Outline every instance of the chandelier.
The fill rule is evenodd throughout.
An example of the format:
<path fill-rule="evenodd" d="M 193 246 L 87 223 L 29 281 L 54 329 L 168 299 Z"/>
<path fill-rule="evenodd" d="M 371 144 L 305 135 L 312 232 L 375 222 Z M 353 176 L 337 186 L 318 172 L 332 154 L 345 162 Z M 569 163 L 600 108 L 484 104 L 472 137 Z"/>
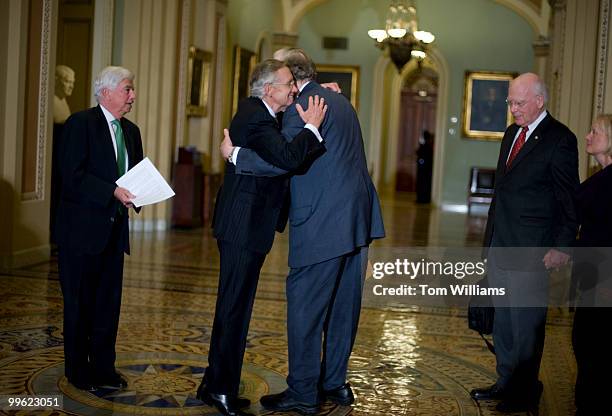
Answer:
<path fill-rule="evenodd" d="M 435 36 L 430 32 L 418 30 L 417 21 L 417 13 L 414 1 L 402 0 L 392 0 L 389 6 L 386 22 L 386 29 L 374 29 L 368 31 L 368 35 L 376 41 L 375 46 L 382 50 L 388 49 L 390 58 L 400 72 L 412 57 L 421 61 L 426 57 L 427 46 L 435 40 Z"/>

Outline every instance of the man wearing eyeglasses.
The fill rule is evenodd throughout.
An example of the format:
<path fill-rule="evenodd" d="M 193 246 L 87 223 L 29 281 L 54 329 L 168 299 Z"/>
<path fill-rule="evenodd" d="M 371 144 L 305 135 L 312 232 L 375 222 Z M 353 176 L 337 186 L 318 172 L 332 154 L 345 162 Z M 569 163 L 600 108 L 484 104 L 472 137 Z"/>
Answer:
<path fill-rule="evenodd" d="M 284 392 L 263 396 L 259 402 L 268 410 L 285 412 L 296 411 L 302 414 L 317 414 L 320 403 L 326 401 L 346 406 L 354 403 L 354 396 L 347 378 L 348 363 L 357 331 L 369 244 L 375 239 L 384 237 L 384 227 L 377 193 L 368 172 L 360 125 L 356 112 L 346 97 L 331 91 L 316 83 L 316 66 L 310 57 L 300 48 L 286 50 L 284 58 L 294 75 L 300 92 L 296 102 L 305 105 L 315 94 L 325 97 L 330 109 L 320 129 L 326 140 L 326 152 L 306 168 L 291 176 L 290 196 L 289 274 L 287 278 L 287 322 L 289 362 L 288 387 Z M 236 172 L 245 175 L 275 175 L 288 173 L 278 167 L 263 163 L 258 154 L 250 149 L 240 149 L 236 161 Z M 303 125 L 295 106 L 290 106 L 284 114 L 282 132 L 289 138 L 302 129 Z"/>
<path fill-rule="evenodd" d="M 515 122 L 506 131 L 502 141 L 495 179 L 495 193 L 489 212 L 484 244 L 488 262 L 488 278 L 490 287 L 505 287 L 507 295 L 501 299 L 493 298 L 495 313 L 493 333 L 496 359 L 497 381 L 493 386 L 471 390 L 471 396 L 476 400 L 500 400 L 496 410 L 503 412 L 521 412 L 537 408 L 543 388 L 538 375 L 544 344 L 548 286 L 548 271 L 564 265 L 571 259 L 567 251 L 576 237 L 577 221 L 573 200 L 574 192 L 579 184 L 577 142 L 575 135 L 546 111 L 547 92 L 544 83 L 535 73 L 525 73 L 510 82 L 507 102 Z"/>
<path fill-rule="evenodd" d="M 209 364 L 196 396 L 210 406 L 215 406 L 223 415 L 243 415 L 242 408 L 249 406 L 249 401 L 238 397 L 241 370 L 247 335 L 260 270 L 273 242 L 275 231 L 284 229 L 286 217 L 281 214 L 288 188 L 288 177 L 261 177 L 237 175 L 233 164 L 227 162 L 222 189 L 218 193 L 213 221 L 214 235 L 217 240 L 220 256 L 219 285 L 208 359 Z M 307 124 L 296 133 L 293 141 L 289 143 L 283 138 L 275 115 L 293 102 L 293 96 L 297 91 L 292 73 L 284 63 L 271 59 L 263 62 L 255 68 L 250 80 L 250 87 L 252 96 L 241 101 L 230 126 L 231 135 L 239 146 L 252 149 L 265 160 L 292 172 L 325 151 L 318 129 L 326 112 L 324 101 L 317 96 L 308 100 L 306 112 L 298 105 L 299 117 Z"/>

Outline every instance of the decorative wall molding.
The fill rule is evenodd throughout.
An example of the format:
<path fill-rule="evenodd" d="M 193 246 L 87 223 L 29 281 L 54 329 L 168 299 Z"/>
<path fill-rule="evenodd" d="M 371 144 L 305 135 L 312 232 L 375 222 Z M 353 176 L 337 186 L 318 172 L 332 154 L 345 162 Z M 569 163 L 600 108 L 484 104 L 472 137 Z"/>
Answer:
<path fill-rule="evenodd" d="M 178 158 L 178 148 L 184 144 L 185 138 L 187 91 L 187 70 L 189 50 L 192 4 L 192 0 L 182 0 L 180 17 L 181 21 L 179 40 L 179 47 L 178 56 L 179 60 L 177 82 L 177 97 L 176 130 L 174 159 Z"/>
<path fill-rule="evenodd" d="M 216 49 L 213 74 L 214 86 L 214 98 L 215 108 L 211 126 L 211 140 L 213 144 L 211 158 L 211 166 L 213 172 L 221 172 L 225 162 L 222 158 L 219 152 L 215 151 L 218 147 L 222 139 L 221 134 L 223 126 L 223 122 L 225 105 L 225 90 L 226 78 L 225 74 L 227 41 L 226 36 L 227 31 L 226 20 L 227 6 L 223 4 L 217 4 L 217 13 L 215 19 L 215 24 L 217 27 Z"/>
<path fill-rule="evenodd" d="M 546 78 L 550 94 L 549 109 L 555 114 L 559 113 L 561 101 L 561 91 L 563 76 L 563 66 L 566 35 L 567 2 L 564 0 L 555 2 L 551 19 L 551 30 L 552 52 L 549 58 L 550 59 Z"/>
<path fill-rule="evenodd" d="M 48 140 L 49 128 L 49 86 L 51 42 L 52 10 L 52 0 L 43 0 L 42 8 L 43 8 L 41 27 L 40 62 L 38 107 L 37 130 L 36 176 L 35 187 L 35 191 L 22 194 L 22 200 L 35 200 L 39 201 L 43 200 L 45 195 L 46 161 L 46 145 Z"/>
<path fill-rule="evenodd" d="M 608 57 L 609 52 L 610 32 L 609 24 L 610 22 L 610 12 L 611 0 L 600 0 L 599 26 L 596 65 L 594 98 L 593 101 L 593 117 L 606 112 L 611 112 L 606 108 L 605 101 L 606 90 L 612 87 L 607 85 Z M 589 177 L 599 169 L 599 165 L 593 156 L 588 157 L 588 168 L 587 173 Z"/>
<path fill-rule="evenodd" d="M 102 55 L 104 60 L 110 64 L 112 59 L 113 32 L 114 10 L 114 1 L 108 1 L 106 10 L 106 14 L 107 18 L 103 36 L 104 42 L 104 46 Z"/>
<path fill-rule="evenodd" d="M 595 91 L 594 104 L 593 110 L 595 115 L 603 113 L 605 111 L 604 104 L 604 96 L 606 89 L 608 58 L 609 39 L 610 35 L 609 31 L 610 9 L 611 0 L 600 0 L 600 15 L 598 41 L 597 54 Z"/>

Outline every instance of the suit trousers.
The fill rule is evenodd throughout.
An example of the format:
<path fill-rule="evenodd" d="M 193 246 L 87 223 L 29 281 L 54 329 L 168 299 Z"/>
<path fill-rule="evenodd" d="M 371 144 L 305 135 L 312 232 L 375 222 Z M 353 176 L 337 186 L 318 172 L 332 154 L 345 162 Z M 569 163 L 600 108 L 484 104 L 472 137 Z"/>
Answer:
<path fill-rule="evenodd" d="M 58 256 L 60 282 L 64 301 L 64 323 L 63 328 L 65 363 L 65 374 L 70 382 L 79 383 L 91 382 L 93 378 L 103 378 L 115 373 L 114 365 L 116 356 L 115 347 L 120 313 L 124 259 L 123 244 L 119 244 L 127 216 L 117 216 L 112 229 L 108 244 L 100 254 L 77 254 L 65 247 L 60 246 Z"/>
<path fill-rule="evenodd" d="M 546 271 L 528 271 L 508 270 L 500 268 L 498 262 L 498 253 L 503 252 L 504 248 L 490 248 L 488 262 L 488 279 L 490 287 L 505 287 L 507 295 L 502 298 L 493 297 L 493 304 L 495 308 L 495 314 L 493 330 L 493 338 L 495 349 L 498 379 L 496 383 L 508 392 L 509 396 L 527 398 L 531 394 L 537 394 L 539 390 L 538 376 L 544 344 L 547 307 L 542 295 L 547 293 L 548 276 Z"/>
<path fill-rule="evenodd" d="M 607 324 L 612 318 L 612 307 L 586 307 L 576 307 L 572 335 L 572 342 L 577 364 L 577 375 L 575 387 L 575 402 L 577 410 L 576 415 L 599 415 L 608 406 L 609 380 L 612 369 L 612 360 L 610 356 L 612 345 L 605 333 Z"/>
<path fill-rule="evenodd" d="M 288 335 L 289 373 L 287 380 L 290 395 L 298 401 L 315 405 L 318 401 L 318 389 L 331 390 L 340 386 L 346 382 L 348 363 L 357 332 L 368 251 L 368 246 L 358 248 L 351 253 L 316 264 L 298 268 L 292 268 L 288 276 L 286 289 L 288 309 L 287 324 Z"/>
<path fill-rule="evenodd" d="M 206 370 L 203 382 L 207 384 L 210 392 L 218 394 L 238 395 L 241 370 L 250 320 L 260 272 L 266 256 L 265 254 L 252 252 L 234 244 L 222 241 L 218 241 L 220 256 L 220 274 L 214 321 L 212 330 L 208 360 L 209 365 Z"/>

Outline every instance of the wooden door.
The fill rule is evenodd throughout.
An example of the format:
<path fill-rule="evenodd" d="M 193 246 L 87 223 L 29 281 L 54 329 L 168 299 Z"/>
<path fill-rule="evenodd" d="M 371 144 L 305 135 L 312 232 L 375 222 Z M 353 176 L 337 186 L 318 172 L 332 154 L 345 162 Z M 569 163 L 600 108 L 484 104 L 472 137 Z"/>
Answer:
<path fill-rule="evenodd" d="M 94 25 L 94 0 L 60 0 L 57 36 L 57 42 L 56 65 L 65 65 L 73 69 L 75 73 L 75 82 L 72 94 L 67 100 L 72 113 L 85 109 L 90 107 L 90 101 L 93 93 L 92 86 L 91 72 Z"/>
<path fill-rule="evenodd" d="M 399 136 L 397 154 L 396 191 L 405 192 L 412 192 L 416 191 L 417 150 L 419 146 L 419 139 L 422 137 L 424 129 L 435 133 L 436 101 L 436 94 L 429 93 L 427 96 L 421 97 L 418 93 L 408 89 L 403 89 L 401 98 Z"/>

